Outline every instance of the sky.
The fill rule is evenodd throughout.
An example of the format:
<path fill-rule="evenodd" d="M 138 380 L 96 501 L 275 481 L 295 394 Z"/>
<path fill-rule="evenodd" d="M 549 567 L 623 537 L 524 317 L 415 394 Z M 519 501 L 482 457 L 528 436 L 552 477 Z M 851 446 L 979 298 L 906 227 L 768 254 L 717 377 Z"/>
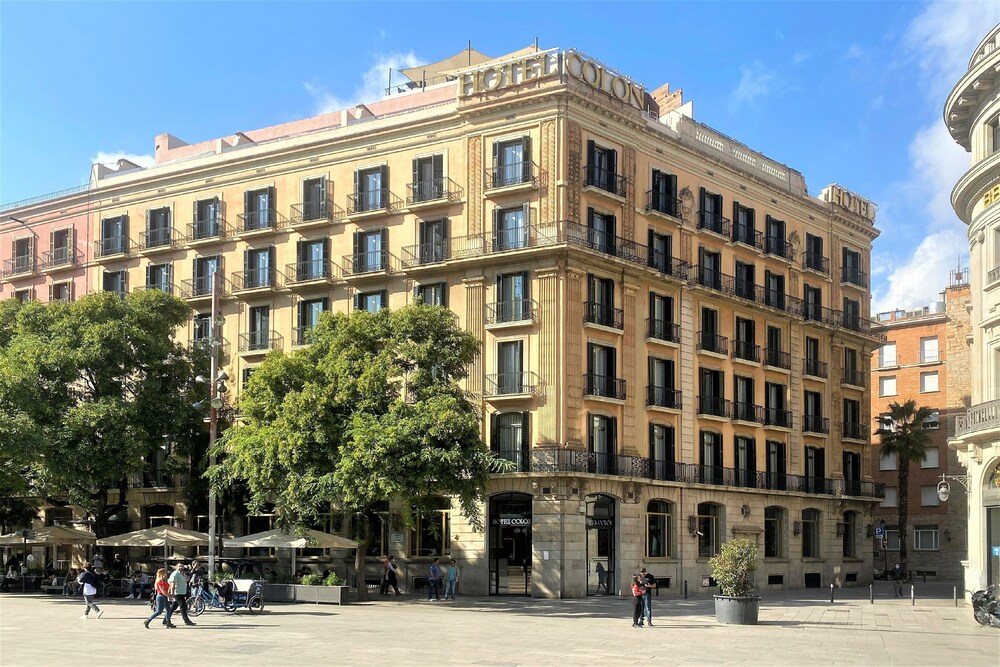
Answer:
<path fill-rule="evenodd" d="M 872 249 L 872 312 L 930 304 L 947 284 L 949 270 L 968 263 L 967 232 L 950 207 L 951 188 L 969 164 L 969 155 L 952 141 L 942 121 L 944 99 L 967 67 L 973 49 L 1000 19 L 1000 2 L 619 2 L 463 2 L 459 3 L 237 2 L 0 2 L 0 202 L 6 203 L 87 183 L 93 162 L 113 162 L 122 155 L 142 165 L 151 164 L 154 136 L 166 132 L 192 143 L 293 120 L 379 98 L 392 69 L 434 62 L 468 45 L 495 57 L 528 45 L 579 49 L 653 89 L 668 82 L 693 102 L 696 119 L 803 173 L 812 195 L 834 181 L 878 203 L 878 237 Z"/>

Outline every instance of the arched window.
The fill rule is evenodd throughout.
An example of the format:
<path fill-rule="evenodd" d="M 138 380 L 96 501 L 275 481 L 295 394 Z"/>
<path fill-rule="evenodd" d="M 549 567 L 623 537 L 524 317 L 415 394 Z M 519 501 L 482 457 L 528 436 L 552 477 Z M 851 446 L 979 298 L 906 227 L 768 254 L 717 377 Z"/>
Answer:
<path fill-rule="evenodd" d="M 784 508 L 777 506 L 769 506 L 764 509 L 765 532 L 764 543 L 764 558 L 784 558 L 786 552 L 785 545 L 786 537 L 787 513 Z"/>
<path fill-rule="evenodd" d="M 821 514 L 819 510 L 810 508 L 802 511 L 802 558 L 820 558 L 820 518 Z"/>
<path fill-rule="evenodd" d="M 703 558 L 715 556 L 720 551 L 722 530 L 721 525 L 723 520 L 722 507 L 714 503 L 700 503 L 697 508 L 698 516 L 698 530 L 701 534 L 698 537 L 699 550 L 698 555 Z"/>
<path fill-rule="evenodd" d="M 647 558 L 664 558 L 673 556 L 674 510 L 673 503 L 661 500 L 650 500 L 647 505 L 646 538 L 646 550 L 645 554 Z"/>

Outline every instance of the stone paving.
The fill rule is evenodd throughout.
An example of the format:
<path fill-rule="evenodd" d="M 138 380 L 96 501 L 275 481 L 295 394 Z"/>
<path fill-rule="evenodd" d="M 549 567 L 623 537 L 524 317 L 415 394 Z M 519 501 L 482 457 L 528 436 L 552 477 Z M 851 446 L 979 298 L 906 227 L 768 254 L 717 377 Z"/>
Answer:
<path fill-rule="evenodd" d="M 373 666 L 432 664 L 493 665 L 609 665 L 651 663 L 669 665 L 739 664 L 768 665 L 997 665 L 1000 661 L 1000 630 L 977 626 L 967 605 L 953 606 L 950 587 L 935 599 L 890 599 L 888 586 L 882 588 L 874 606 L 869 603 L 867 589 L 838 590 L 836 603 L 830 604 L 827 591 L 768 593 L 762 603 L 759 626 L 723 626 L 715 623 L 712 598 L 654 598 L 654 628 L 632 629 L 628 598 L 595 598 L 583 600 L 541 600 L 521 598 L 461 598 L 455 602 L 427 602 L 411 596 L 384 598 L 343 607 L 305 604 L 268 606 L 261 616 L 208 610 L 193 627 L 143 629 L 142 623 L 149 608 L 138 600 L 104 600 L 104 618 L 81 620 L 80 600 L 40 595 L 0 595 L 0 665 L 107 665 L 188 661 L 245 665 L 347 664 Z"/>

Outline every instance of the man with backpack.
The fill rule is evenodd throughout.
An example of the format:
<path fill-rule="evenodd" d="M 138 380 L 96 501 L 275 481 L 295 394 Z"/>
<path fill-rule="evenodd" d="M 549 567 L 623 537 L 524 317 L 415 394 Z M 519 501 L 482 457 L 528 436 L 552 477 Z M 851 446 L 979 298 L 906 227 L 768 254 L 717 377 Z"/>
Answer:
<path fill-rule="evenodd" d="M 99 580 L 94 571 L 94 566 L 89 563 L 85 566 L 85 570 L 79 575 L 78 580 L 82 587 L 82 591 L 86 606 L 85 612 L 80 618 L 88 620 L 91 609 L 95 610 L 98 620 L 103 614 L 103 612 L 94 601 L 98 591 Z"/>

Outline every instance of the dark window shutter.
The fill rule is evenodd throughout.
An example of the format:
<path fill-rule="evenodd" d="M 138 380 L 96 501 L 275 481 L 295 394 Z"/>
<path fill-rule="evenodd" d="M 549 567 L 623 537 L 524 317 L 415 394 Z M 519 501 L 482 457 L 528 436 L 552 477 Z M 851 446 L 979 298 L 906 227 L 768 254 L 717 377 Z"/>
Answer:
<path fill-rule="evenodd" d="M 594 355 L 596 344 L 588 341 L 587 348 L 587 372 L 592 375 L 596 373 L 596 369 L 594 367 Z"/>
<path fill-rule="evenodd" d="M 245 250 L 244 257 L 244 281 L 248 280 L 251 270 L 251 262 L 252 250 Z"/>
<path fill-rule="evenodd" d="M 501 220 L 503 211 L 498 207 L 493 209 L 492 218 L 493 216 L 493 228 L 494 240 L 495 244 L 499 237 Z"/>
<path fill-rule="evenodd" d="M 707 195 L 706 189 L 703 187 L 701 187 L 699 196 L 700 208 L 701 212 L 705 210 L 705 206 Z"/>
<path fill-rule="evenodd" d="M 648 434 L 649 456 L 650 460 L 655 458 L 655 451 L 654 447 L 655 441 L 655 425 L 652 423 L 648 423 Z"/>
<path fill-rule="evenodd" d="M 596 144 L 594 140 L 588 140 L 587 145 L 587 163 L 590 169 L 592 170 L 596 168 Z"/>
<path fill-rule="evenodd" d="M 492 165 L 495 170 L 500 166 L 499 163 L 500 150 L 501 146 L 500 142 L 494 140 L 493 145 Z M 494 181 L 495 183 L 498 175 L 496 173 L 494 176 Z"/>
<path fill-rule="evenodd" d="M 172 286 L 173 282 L 173 268 L 172 264 L 166 264 L 164 268 L 165 278 L 166 282 L 168 286 Z"/>
<path fill-rule="evenodd" d="M 387 258 L 388 250 L 389 247 L 388 242 L 388 227 L 383 227 L 380 231 L 380 252 L 382 258 Z M 385 265 L 382 266 L 383 269 L 389 268 Z M 387 264 L 387 261 L 383 263 Z"/>
<path fill-rule="evenodd" d="M 647 241 L 649 256 L 651 262 L 655 254 L 653 254 L 654 248 L 654 239 L 656 234 L 653 229 L 649 229 L 647 236 Z"/>
<path fill-rule="evenodd" d="M 524 222 L 525 226 L 530 226 L 532 222 L 531 217 L 531 212 L 530 203 L 527 202 L 523 204 L 523 210 Z"/>
<path fill-rule="evenodd" d="M 609 453 L 613 454 L 617 454 L 617 441 L 618 435 L 617 430 L 617 417 L 613 417 L 608 420 L 610 433 L 609 442 Z"/>
<path fill-rule="evenodd" d="M 388 297 L 387 288 L 379 291 L 380 301 L 380 308 L 384 309 L 388 308 Z"/>
<path fill-rule="evenodd" d="M 353 300 L 354 304 L 354 310 L 356 311 L 361 309 L 361 302 L 362 294 L 359 292 L 354 294 Z"/>
<path fill-rule="evenodd" d="M 433 177 L 435 181 L 434 185 L 437 186 L 442 185 L 443 177 L 443 154 L 438 154 L 433 156 L 432 161 L 432 165 Z"/>
<path fill-rule="evenodd" d="M 616 235 L 616 216 L 612 215 L 608 215 L 606 218 L 608 225 L 608 236 L 611 237 L 607 242 L 607 244 L 614 248 L 615 242 L 614 238 Z"/>
<path fill-rule="evenodd" d="M 387 198 L 389 186 L 389 170 L 388 165 L 382 165 L 379 167 L 380 173 L 380 187 Z M 387 209 L 390 203 L 386 200 L 382 202 Z"/>
<path fill-rule="evenodd" d="M 412 159 L 412 185 L 414 190 L 416 190 L 419 180 L 418 159 Z"/>
<path fill-rule="evenodd" d="M 444 217 L 441 222 L 442 222 L 442 230 L 444 239 L 450 239 L 450 219 Z"/>
<path fill-rule="evenodd" d="M 146 209 L 146 229 L 147 233 L 151 228 L 151 224 L 153 215 L 153 209 Z"/>
<path fill-rule="evenodd" d="M 492 412 L 490 415 L 490 449 L 495 452 L 498 450 L 499 438 L 499 426 L 498 413 Z"/>
<path fill-rule="evenodd" d="M 595 452 L 594 431 L 594 416 L 588 412 L 587 417 L 587 428 L 588 448 L 590 452 Z"/>
<path fill-rule="evenodd" d="M 588 273 L 587 276 L 587 287 L 588 293 L 587 300 L 590 302 L 594 302 L 596 296 L 595 292 L 596 292 L 595 278 L 594 274 Z"/>
<path fill-rule="evenodd" d="M 353 175 L 354 179 L 354 187 L 353 189 L 356 199 L 360 199 L 361 191 L 361 185 L 362 181 L 360 177 L 360 171 L 356 169 L 355 170 Z M 363 202 L 357 201 L 355 203 L 356 207 L 360 205 Z"/>
<path fill-rule="evenodd" d="M 192 221 L 197 222 L 199 218 L 199 201 L 195 200 L 193 203 Z"/>
<path fill-rule="evenodd" d="M 677 198 L 677 176 L 671 174 L 667 176 L 667 204 L 671 211 L 675 209 Z"/>
<path fill-rule="evenodd" d="M 608 151 L 609 155 L 608 163 L 609 165 L 608 169 L 609 173 L 608 175 L 610 185 L 617 190 L 617 184 L 614 179 L 617 174 L 617 152 L 613 150 Z"/>
<path fill-rule="evenodd" d="M 198 275 L 198 263 L 199 259 L 195 258 L 192 264 L 192 280 L 197 280 L 199 276 Z"/>
<path fill-rule="evenodd" d="M 523 181 L 528 182 L 531 178 L 532 166 L 531 143 L 531 139 L 529 135 L 522 138 L 522 175 Z"/>
<path fill-rule="evenodd" d="M 588 227 L 593 225 L 595 210 L 591 207 L 587 207 L 587 217 Z"/>
<path fill-rule="evenodd" d="M 651 320 L 655 319 L 655 304 L 656 294 L 651 290 L 648 295 L 648 316 Z"/>
<path fill-rule="evenodd" d="M 504 301 L 503 281 L 504 275 L 501 273 L 496 275 L 495 288 L 496 286 L 496 302 L 499 303 Z"/>
<path fill-rule="evenodd" d="M 361 249 L 361 232 L 356 230 L 353 234 L 353 247 L 354 263 L 356 264 L 360 261 Z M 357 268 L 355 265 L 355 271 Z"/>
<path fill-rule="evenodd" d="M 151 273 L 152 265 L 147 265 L 146 270 L 145 268 L 146 281 L 145 283 L 148 287 L 151 283 Z"/>
<path fill-rule="evenodd" d="M 672 463 L 676 461 L 675 444 L 675 432 L 673 426 L 668 426 L 665 428 L 666 444 L 666 452 L 667 460 Z"/>
<path fill-rule="evenodd" d="M 277 212 L 276 192 L 276 188 L 272 186 L 268 188 L 268 198 L 267 203 L 270 210 Z M 276 224 L 276 220 L 272 222 Z"/>
<path fill-rule="evenodd" d="M 244 196 L 244 214 L 250 214 L 252 211 L 252 200 L 251 195 L 253 194 L 249 191 L 245 191 Z"/>
<path fill-rule="evenodd" d="M 323 251 L 322 253 L 323 259 L 328 261 L 330 258 L 330 240 L 328 237 L 322 239 L 322 243 Z"/>
<path fill-rule="evenodd" d="M 739 214 L 740 206 L 738 202 L 734 200 L 733 205 L 732 222 L 734 226 L 740 224 Z"/>
<path fill-rule="evenodd" d="M 530 271 L 521 271 L 522 283 L 522 294 L 524 299 L 529 300 L 531 297 L 531 284 L 529 278 Z"/>
<path fill-rule="evenodd" d="M 526 464 L 527 460 L 528 454 L 531 446 L 531 436 L 530 411 L 524 411 L 521 413 L 522 417 L 522 440 L 521 444 L 522 450 L 522 455 Z"/>

